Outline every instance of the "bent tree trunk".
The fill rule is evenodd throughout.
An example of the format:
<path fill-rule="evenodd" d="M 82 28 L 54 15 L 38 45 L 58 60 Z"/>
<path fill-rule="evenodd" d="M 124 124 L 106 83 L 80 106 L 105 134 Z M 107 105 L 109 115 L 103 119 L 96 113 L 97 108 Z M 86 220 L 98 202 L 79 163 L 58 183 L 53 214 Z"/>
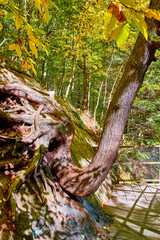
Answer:
<path fill-rule="evenodd" d="M 0 231 L 1 239 L 14 239 L 12 235 L 18 235 L 18 239 L 29 239 L 36 238 L 40 239 L 41 234 L 45 234 L 51 239 L 60 239 L 64 237 L 64 229 L 68 229 L 68 238 L 63 239 L 77 239 L 77 234 L 81 235 L 81 239 L 94 239 L 95 234 L 97 239 L 103 239 L 96 234 L 98 233 L 107 239 L 107 233 L 103 229 L 101 220 L 98 222 L 89 216 L 86 210 L 79 205 L 75 197 L 83 197 L 95 192 L 106 177 L 117 154 L 118 148 L 131 107 L 138 91 L 142 84 L 144 76 L 150 64 L 154 59 L 154 55 L 158 44 L 151 41 L 147 42 L 140 33 L 127 64 L 122 78 L 111 102 L 107 114 L 101 140 L 97 151 L 90 165 L 83 169 L 77 166 L 72 162 L 70 150 L 71 144 L 74 134 L 75 125 L 71 118 L 71 116 L 58 99 L 54 95 L 54 93 L 45 91 L 28 76 L 17 69 L 1 54 L 0 77 L 0 158 L 1 181 L 0 200 L 2 220 L 0 219 L 1 227 Z M 160 3 L 156 0 L 151 3 L 151 7 L 160 7 Z M 150 28 L 159 29 L 152 21 L 148 24 Z M 76 230 L 68 227 L 70 223 L 75 226 Z M 36 204 L 36 201 L 40 201 L 42 206 Z M 84 235 L 84 230 L 91 236 Z M 15 228 L 16 220 L 19 224 Z M 92 231 L 87 230 L 93 226 Z M 24 219 L 26 219 L 26 223 L 24 227 Z M 87 223 L 83 220 L 87 218 Z M 23 227 L 21 222 L 23 218 Z M 61 207 L 63 204 L 63 211 Z M 66 208 L 64 212 L 64 205 Z"/>

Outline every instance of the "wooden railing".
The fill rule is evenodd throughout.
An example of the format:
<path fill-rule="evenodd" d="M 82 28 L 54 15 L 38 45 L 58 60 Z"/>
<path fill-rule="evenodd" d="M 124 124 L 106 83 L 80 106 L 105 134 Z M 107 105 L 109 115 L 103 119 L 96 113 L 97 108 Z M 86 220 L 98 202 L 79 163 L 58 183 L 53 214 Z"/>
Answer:
<path fill-rule="evenodd" d="M 117 181 L 118 183 L 122 181 L 125 181 L 130 182 L 128 181 L 137 182 L 150 182 L 159 183 L 160 185 L 160 145 L 152 145 L 150 146 L 120 146 L 120 148 L 140 148 L 138 149 L 145 148 L 159 148 L 158 155 L 159 161 L 155 162 L 151 161 L 152 162 L 145 162 L 147 161 L 141 162 L 143 161 L 122 162 L 118 161 L 118 157 L 116 162 L 117 163 L 113 164 L 117 166 Z M 120 178 L 119 169 L 120 164 L 121 166 L 125 165 L 129 166 L 130 165 L 136 165 L 134 164 L 141 165 L 155 165 L 159 166 L 159 171 L 158 178 L 154 179 L 143 179 L 141 178 L 137 179 L 139 178 L 131 179 L 122 179 Z"/>

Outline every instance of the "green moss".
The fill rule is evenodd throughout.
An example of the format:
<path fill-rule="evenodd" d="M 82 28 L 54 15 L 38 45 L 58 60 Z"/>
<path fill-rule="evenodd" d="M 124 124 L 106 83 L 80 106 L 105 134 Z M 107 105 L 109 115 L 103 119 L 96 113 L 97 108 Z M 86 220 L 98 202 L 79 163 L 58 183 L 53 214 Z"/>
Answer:
<path fill-rule="evenodd" d="M 83 166 L 82 167 L 88 163 L 89 164 L 94 156 L 95 152 L 95 150 L 92 144 L 96 144 L 95 143 L 86 131 L 75 124 L 74 125 L 75 132 L 74 137 L 71 146 L 71 151 L 72 159 L 76 165 L 78 165 L 79 167 Z"/>

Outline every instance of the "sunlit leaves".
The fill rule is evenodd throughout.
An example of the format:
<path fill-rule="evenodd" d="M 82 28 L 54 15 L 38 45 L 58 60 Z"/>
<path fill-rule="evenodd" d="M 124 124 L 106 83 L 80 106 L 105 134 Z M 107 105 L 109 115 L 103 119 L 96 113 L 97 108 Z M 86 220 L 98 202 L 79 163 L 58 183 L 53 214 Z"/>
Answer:
<path fill-rule="evenodd" d="M 34 43 L 30 40 L 29 41 L 29 46 L 33 54 L 38 58 L 38 52 L 36 47 Z"/>
<path fill-rule="evenodd" d="M 130 29 L 129 24 L 126 24 L 121 30 L 119 34 L 116 39 L 117 46 L 119 47 L 124 44 L 127 39 L 129 35 Z"/>
<path fill-rule="evenodd" d="M 28 64 L 27 60 L 22 60 L 22 66 L 25 70 L 29 70 L 30 69 L 30 65 Z"/>
<path fill-rule="evenodd" d="M 21 50 L 19 45 L 17 44 L 10 44 L 9 46 L 9 50 L 15 50 L 19 58 L 21 58 Z"/>
<path fill-rule="evenodd" d="M 148 36 L 147 25 L 142 15 L 139 13 L 131 9 L 132 15 L 136 24 L 140 31 L 144 36 L 146 39 L 147 40 L 148 40 Z"/>
<path fill-rule="evenodd" d="M 41 14 L 43 13 L 43 15 L 44 19 L 47 24 L 49 23 L 49 18 L 50 18 L 49 14 L 48 7 L 49 0 L 34 0 L 35 2 L 35 4 Z"/>
<path fill-rule="evenodd" d="M 19 29 L 20 28 L 23 21 L 22 20 L 20 16 L 18 14 L 16 17 L 15 25 L 18 31 Z"/>
<path fill-rule="evenodd" d="M 29 41 L 31 41 L 35 44 L 38 45 L 42 45 L 38 39 L 37 40 L 34 36 L 30 36 L 32 37 L 29 37 Z"/>
<path fill-rule="evenodd" d="M 160 21 L 160 12 L 157 11 L 153 9 L 148 9 L 142 8 L 141 10 L 145 15 L 145 16 L 149 18 L 153 18 L 159 21 Z"/>
<path fill-rule="evenodd" d="M 38 9 L 40 13 L 42 13 L 41 2 L 41 0 L 34 0 L 35 4 Z"/>
<path fill-rule="evenodd" d="M 107 34 L 113 30 L 117 22 L 117 19 L 111 14 L 107 12 L 105 15 L 105 21 L 104 19 L 106 28 L 106 34 Z"/>
<path fill-rule="evenodd" d="M 13 55 L 18 56 L 23 68 L 26 70 L 32 69 L 32 70 L 36 76 L 35 63 L 30 60 L 33 57 L 38 58 L 39 54 L 38 53 L 39 51 L 43 52 L 44 50 L 47 56 L 48 56 L 50 52 L 49 47 L 48 41 L 45 40 L 46 31 L 44 31 L 47 22 L 48 25 L 50 17 L 48 8 L 51 1 L 47 0 L 17 1 L 11 0 L 10 1 L 0 0 L 1 5 L 6 6 L 0 10 L 0 14 L 3 18 L 4 24 L 0 24 L 0 32 L 4 27 L 9 26 L 9 35 L 10 40 L 8 48 L 11 51 L 13 51 Z M 29 14 L 30 8 L 31 10 L 30 15 L 27 15 L 27 11 Z M 56 4 L 51 4 L 56 8 Z M 37 24 L 38 21 L 41 24 Z M 30 57 L 30 59 L 27 58 Z M 7 28 L 5 31 L 6 32 Z"/>
<path fill-rule="evenodd" d="M 124 23 L 122 23 L 116 28 L 115 28 L 111 35 L 107 38 L 107 42 L 109 42 L 116 38 L 121 31 L 124 26 Z"/>
<path fill-rule="evenodd" d="M 137 7 L 136 6 L 135 1 L 133 0 L 119 0 L 120 3 L 131 8 Z"/>

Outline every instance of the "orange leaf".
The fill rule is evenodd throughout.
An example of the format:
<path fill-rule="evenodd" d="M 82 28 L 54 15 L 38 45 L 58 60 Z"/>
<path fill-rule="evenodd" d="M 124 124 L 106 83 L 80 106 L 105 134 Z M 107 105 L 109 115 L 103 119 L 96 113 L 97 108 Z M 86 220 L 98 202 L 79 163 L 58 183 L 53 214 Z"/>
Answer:
<path fill-rule="evenodd" d="M 29 70 L 30 68 L 30 66 L 26 60 L 22 60 L 22 65 L 25 70 Z M 23 134 L 28 134 L 28 132 L 24 131 Z"/>
<path fill-rule="evenodd" d="M 115 2 L 111 2 L 108 6 L 107 11 L 108 9 L 109 14 L 110 13 L 115 17 L 116 17 L 119 22 L 123 22 L 126 21 L 126 18 L 119 4 L 120 3 Z"/>
<path fill-rule="evenodd" d="M 12 44 L 9 45 L 9 50 L 16 50 L 17 44 L 14 43 Z"/>

